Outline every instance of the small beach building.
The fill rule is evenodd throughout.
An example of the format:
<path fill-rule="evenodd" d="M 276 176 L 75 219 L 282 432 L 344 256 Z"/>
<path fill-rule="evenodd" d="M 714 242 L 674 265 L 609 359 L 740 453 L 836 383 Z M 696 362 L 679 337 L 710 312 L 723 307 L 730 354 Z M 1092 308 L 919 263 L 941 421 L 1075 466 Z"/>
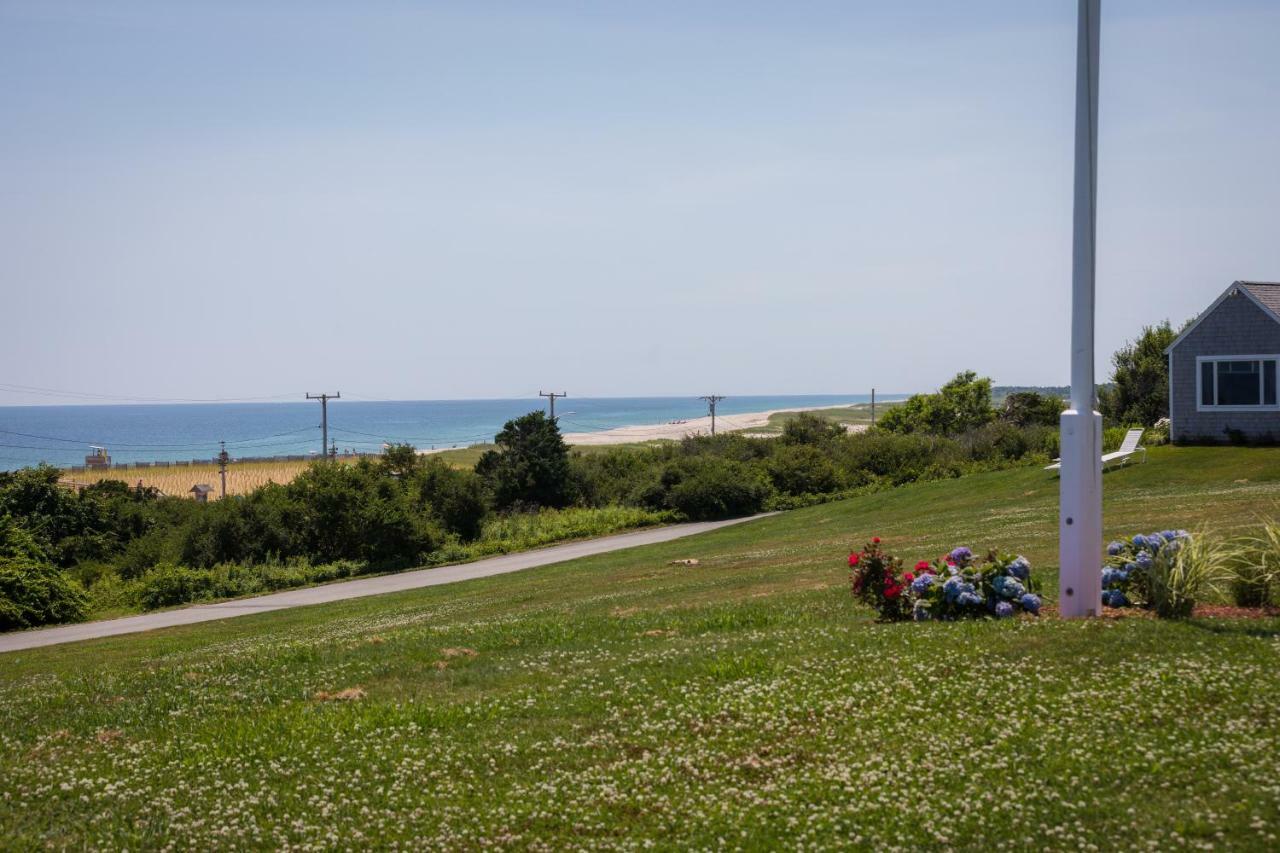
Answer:
<path fill-rule="evenodd" d="M 190 492 L 196 501 L 202 503 L 207 503 L 209 496 L 213 491 L 213 487 L 207 484 L 197 484 L 190 489 Z"/>
<path fill-rule="evenodd" d="M 1280 282 L 1236 281 L 1186 328 L 1165 351 L 1169 360 L 1170 438 L 1176 442 L 1280 442 L 1280 388 L 1277 368 L 1280 363 Z"/>

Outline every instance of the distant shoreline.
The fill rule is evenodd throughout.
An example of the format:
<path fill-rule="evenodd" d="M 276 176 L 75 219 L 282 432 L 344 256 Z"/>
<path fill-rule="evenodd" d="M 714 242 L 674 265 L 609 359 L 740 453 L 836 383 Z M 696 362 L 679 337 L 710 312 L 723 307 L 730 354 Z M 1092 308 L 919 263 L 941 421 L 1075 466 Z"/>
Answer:
<path fill-rule="evenodd" d="M 678 440 L 695 435 L 712 433 L 710 415 L 675 423 L 623 426 L 597 431 L 564 433 L 563 438 L 570 446 L 598 446 L 624 444 L 658 440 Z M 856 401 L 841 404 L 773 409 L 759 412 L 717 415 L 715 421 L 718 432 L 734 432 L 766 426 L 772 416 L 778 414 L 817 411 L 869 405 L 865 402 Z"/>

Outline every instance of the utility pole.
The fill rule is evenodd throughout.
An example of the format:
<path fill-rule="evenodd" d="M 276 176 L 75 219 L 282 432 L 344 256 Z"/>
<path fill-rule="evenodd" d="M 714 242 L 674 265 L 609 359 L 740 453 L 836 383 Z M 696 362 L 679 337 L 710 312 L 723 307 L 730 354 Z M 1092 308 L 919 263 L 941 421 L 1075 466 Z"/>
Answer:
<path fill-rule="evenodd" d="M 225 447 L 225 441 L 220 441 L 220 452 L 217 458 L 221 480 L 221 496 L 224 500 L 226 496 L 226 476 L 229 457 Z"/>
<path fill-rule="evenodd" d="M 317 395 L 306 393 L 306 399 L 311 400 L 320 400 L 322 408 L 322 457 L 328 454 L 329 444 L 327 426 L 327 402 L 331 399 L 340 399 L 340 393 L 336 392 L 333 394 L 321 393 Z"/>
<path fill-rule="evenodd" d="M 876 395 L 875 388 L 871 388 L 871 398 L 870 409 L 871 425 L 875 426 L 876 402 Z"/>
<path fill-rule="evenodd" d="M 337 455 L 336 438 L 332 443 L 329 450 L 329 457 L 331 462 L 336 462 Z"/>
<path fill-rule="evenodd" d="M 555 393 L 557 392 L 544 392 L 540 391 L 538 396 L 549 398 L 550 410 L 550 417 L 553 421 L 555 418 L 555 400 L 558 398 L 563 398 L 567 397 L 567 392 Z"/>
<path fill-rule="evenodd" d="M 716 407 L 717 403 L 725 399 L 723 396 L 715 395 L 708 395 L 698 398 L 707 402 L 709 407 L 709 411 L 711 419 L 711 433 L 714 437 L 716 433 Z"/>

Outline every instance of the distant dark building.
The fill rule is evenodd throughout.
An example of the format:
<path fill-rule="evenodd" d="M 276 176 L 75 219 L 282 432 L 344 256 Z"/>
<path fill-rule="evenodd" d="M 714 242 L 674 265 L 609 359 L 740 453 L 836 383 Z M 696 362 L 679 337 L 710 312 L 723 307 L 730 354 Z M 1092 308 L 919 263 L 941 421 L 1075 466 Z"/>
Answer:
<path fill-rule="evenodd" d="M 213 487 L 207 484 L 197 484 L 191 488 L 190 492 L 197 502 L 207 503 L 210 494 L 214 491 Z"/>
<path fill-rule="evenodd" d="M 1280 409 L 1277 367 L 1280 362 L 1280 283 L 1236 281 L 1165 350 L 1169 359 L 1170 439 L 1179 442 L 1246 440 L 1251 441 L 1280 441 Z"/>

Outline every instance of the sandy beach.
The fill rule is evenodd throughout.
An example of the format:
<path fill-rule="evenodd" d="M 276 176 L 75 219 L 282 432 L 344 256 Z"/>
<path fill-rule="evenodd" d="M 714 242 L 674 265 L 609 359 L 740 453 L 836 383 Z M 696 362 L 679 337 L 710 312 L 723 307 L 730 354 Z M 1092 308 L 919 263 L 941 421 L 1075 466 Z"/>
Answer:
<path fill-rule="evenodd" d="M 685 437 L 700 434 L 711 434 L 711 420 L 710 415 L 677 423 L 671 423 L 627 426 L 598 431 L 564 433 L 564 439 L 569 445 L 596 446 L 630 443 L 664 439 L 679 440 Z M 814 411 L 844 407 L 840 405 L 777 409 L 752 413 L 718 414 L 716 418 L 716 432 L 749 430 L 765 426 L 772 415 L 787 412 Z M 851 402 L 843 406 L 853 406 L 862 404 Z"/>

